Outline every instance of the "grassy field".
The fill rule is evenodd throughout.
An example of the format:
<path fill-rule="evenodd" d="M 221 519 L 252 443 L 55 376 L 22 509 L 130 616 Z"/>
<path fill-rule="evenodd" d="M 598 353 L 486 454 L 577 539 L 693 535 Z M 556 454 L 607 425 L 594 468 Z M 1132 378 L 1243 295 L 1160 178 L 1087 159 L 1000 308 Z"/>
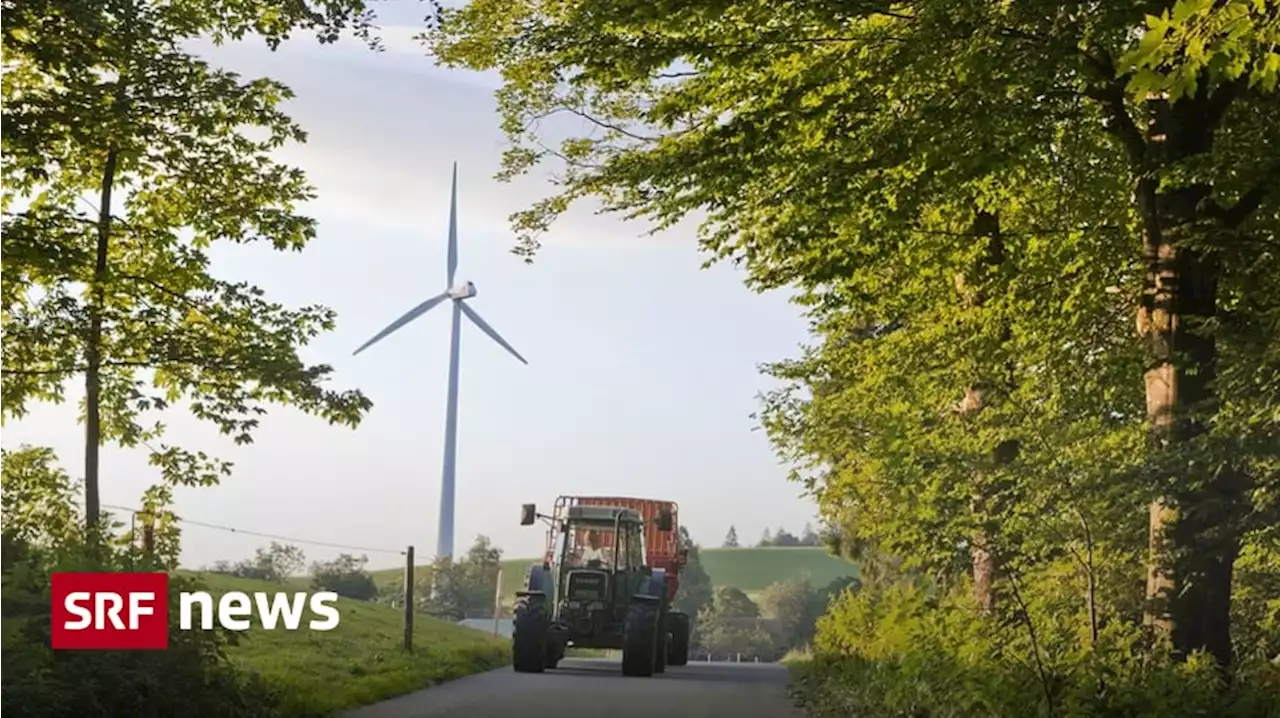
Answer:
<path fill-rule="evenodd" d="M 766 548 L 704 549 L 700 552 L 703 565 L 715 586 L 732 586 L 749 593 L 761 591 L 773 583 L 806 573 L 815 586 L 823 586 L 838 578 L 858 575 L 857 565 L 826 553 L 823 547 L 764 547 Z"/>
<path fill-rule="evenodd" d="M 342 709 L 367 704 L 460 677 L 507 665 L 510 653 L 508 641 L 419 614 L 415 622 L 414 651 L 411 655 L 403 651 L 403 611 L 369 602 L 342 599 L 337 604 L 342 621 L 339 627 L 328 633 L 250 630 L 229 652 L 233 659 L 280 687 L 289 700 L 291 708 L 304 715 L 325 716 Z M 203 573 L 200 578 L 212 594 L 235 590 L 248 592 L 281 590 L 277 584 Z"/>
<path fill-rule="evenodd" d="M 806 573 L 816 586 L 823 586 L 835 579 L 859 574 L 856 565 L 828 554 L 824 548 L 818 547 L 768 548 L 702 549 L 700 553 L 703 565 L 715 586 L 730 586 L 739 588 L 753 597 L 773 583 Z M 502 562 L 502 594 L 510 598 L 519 590 L 530 566 L 536 559 L 511 559 Z M 397 570 L 373 571 L 374 579 L 381 585 L 402 585 L 402 572 Z"/>

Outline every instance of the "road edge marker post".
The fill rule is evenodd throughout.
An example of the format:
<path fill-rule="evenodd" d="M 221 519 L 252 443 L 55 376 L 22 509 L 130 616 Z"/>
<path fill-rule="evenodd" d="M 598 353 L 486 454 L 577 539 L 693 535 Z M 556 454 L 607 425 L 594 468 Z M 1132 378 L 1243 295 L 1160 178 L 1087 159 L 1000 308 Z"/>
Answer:
<path fill-rule="evenodd" d="M 496 581 L 494 605 L 494 616 L 493 635 L 498 636 L 500 632 L 499 628 L 502 610 L 502 566 L 499 564 Z"/>
<path fill-rule="evenodd" d="M 406 651 L 412 652 L 413 646 L 414 600 L 414 548 L 411 544 L 406 551 L 406 560 L 404 576 L 404 647 Z"/>

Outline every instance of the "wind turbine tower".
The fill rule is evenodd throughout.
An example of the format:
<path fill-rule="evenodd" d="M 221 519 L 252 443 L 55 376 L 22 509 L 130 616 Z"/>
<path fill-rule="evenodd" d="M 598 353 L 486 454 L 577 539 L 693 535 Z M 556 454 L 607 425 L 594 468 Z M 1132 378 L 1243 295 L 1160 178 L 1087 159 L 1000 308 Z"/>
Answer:
<path fill-rule="evenodd" d="M 477 295 L 475 285 L 469 281 L 454 283 L 458 260 L 457 235 L 457 166 L 455 161 L 453 170 L 448 239 L 447 282 L 445 291 L 419 304 L 388 325 L 352 353 L 357 355 L 447 300 L 451 300 L 452 306 L 451 341 L 441 491 L 439 522 L 436 557 L 453 557 L 457 423 L 460 348 L 462 317 L 466 316 L 472 323 L 526 366 L 527 361 L 474 310 L 466 302 Z"/>

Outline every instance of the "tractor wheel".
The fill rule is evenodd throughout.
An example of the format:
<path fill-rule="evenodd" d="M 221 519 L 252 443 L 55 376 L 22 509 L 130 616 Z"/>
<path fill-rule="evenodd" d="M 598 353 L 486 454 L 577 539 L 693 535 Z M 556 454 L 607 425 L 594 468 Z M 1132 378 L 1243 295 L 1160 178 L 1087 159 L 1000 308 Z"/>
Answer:
<path fill-rule="evenodd" d="M 518 599 L 514 607 L 512 646 L 513 667 L 516 672 L 529 673 L 542 673 L 547 666 L 548 648 L 548 622 L 544 599 L 533 597 L 523 597 Z"/>
<path fill-rule="evenodd" d="M 660 674 L 665 673 L 667 664 L 668 648 L 670 644 L 668 615 L 669 617 L 669 610 L 664 601 L 658 616 L 655 647 L 654 674 Z"/>
<path fill-rule="evenodd" d="M 556 641 L 548 640 L 545 647 L 546 654 L 545 665 L 546 669 L 555 669 L 565 653 L 565 647 Z"/>
<path fill-rule="evenodd" d="M 690 618 L 686 613 L 673 612 L 668 615 L 668 629 L 670 636 L 667 652 L 667 663 L 671 666 L 682 666 L 687 665 L 692 626 Z"/>
<path fill-rule="evenodd" d="M 645 602 L 636 602 L 629 606 L 624 626 L 622 668 L 623 676 L 651 677 L 654 672 L 657 640 L 660 629 L 658 622 L 659 605 Z"/>

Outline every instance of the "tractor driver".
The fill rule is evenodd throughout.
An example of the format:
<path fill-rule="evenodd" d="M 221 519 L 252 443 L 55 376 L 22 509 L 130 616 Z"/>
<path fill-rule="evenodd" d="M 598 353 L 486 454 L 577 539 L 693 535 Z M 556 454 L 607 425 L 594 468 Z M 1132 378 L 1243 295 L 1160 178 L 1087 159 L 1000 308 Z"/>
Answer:
<path fill-rule="evenodd" d="M 611 546 L 606 545 L 601 531 L 591 530 L 586 533 L 585 541 L 586 545 L 581 554 L 581 560 L 584 565 L 595 568 L 607 568 L 611 562 Z"/>

